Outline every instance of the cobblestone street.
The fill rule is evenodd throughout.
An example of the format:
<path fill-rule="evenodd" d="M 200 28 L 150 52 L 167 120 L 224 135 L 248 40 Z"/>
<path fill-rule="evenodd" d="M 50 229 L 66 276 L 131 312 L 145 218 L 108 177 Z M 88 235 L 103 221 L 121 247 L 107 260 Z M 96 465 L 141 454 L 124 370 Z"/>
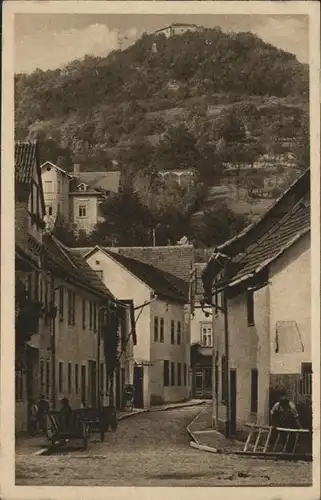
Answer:
<path fill-rule="evenodd" d="M 145 413 L 127 419 L 120 422 L 116 433 L 107 433 L 104 443 L 100 443 L 95 436 L 91 439 L 88 450 L 83 451 L 79 442 L 72 443 L 72 447 L 66 447 L 57 454 L 49 456 L 38 456 L 21 452 L 16 455 L 16 485 L 95 486 L 224 486 L 245 485 L 279 486 L 292 485 L 295 477 L 295 485 L 311 485 L 312 465 L 307 463 L 263 460 L 202 452 L 191 448 L 189 444 L 190 438 L 185 429 L 190 422 L 201 410 L 197 406 L 173 410 Z"/>

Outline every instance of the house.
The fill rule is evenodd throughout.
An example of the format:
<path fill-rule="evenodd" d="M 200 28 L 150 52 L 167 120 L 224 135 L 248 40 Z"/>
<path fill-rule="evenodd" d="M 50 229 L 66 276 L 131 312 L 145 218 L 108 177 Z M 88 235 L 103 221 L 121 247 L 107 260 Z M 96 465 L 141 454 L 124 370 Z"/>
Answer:
<path fill-rule="evenodd" d="M 201 30 L 205 29 L 195 24 L 181 23 L 173 23 L 171 25 L 155 31 L 154 34 L 158 36 L 158 35 L 163 34 L 168 38 L 172 36 L 182 35 L 183 34 L 189 31 L 192 32 L 203 31 Z"/>
<path fill-rule="evenodd" d="M 44 195 L 46 210 L 46 218 L 53 227 L 57 220 L 57 216 L 60 215 L 68 226 L 76 232 L 82 231 L 89 233 L 93 230 L 96 224 L 102 219 L 101 204 L 111 193 L 116 193 L 121 189 L 120 171 L 90 172 L 80 172 L 80 165 L 74 165 L 73 172 L 68 172 L 48 161 L 41 165 L 42 180 L 44 188 Z"/>
<path fill-rule="evenodd" d="M 190 395 L 189 373 L 190 361 L 190 311 L 189 307 L 190 277 L 190 259 L 193 254 L 182 247 L 169 247 L 168 260 L 164 263 L 167 247 L 123 248 L 109 248 L 97 246 L 89 249 L 78 249 L 92 268 L 101 274 L 103 281 L 108 280 L 108 285 L 113 293 L 118 299 L 125 300 L 132 298 L 134 303 L 137 343 L 134 347 L 134 366 L 135 406 L 146 407 L 164 402 L 182 401 L 188 399 Z M 185 267 L 179 262 L 179 256 L 185 256 Z M 170 273 L 169 270 L 174 270 L 175 274 Z"/>
<path fill-rule="evenodd" d="M 201 302 L 204 296 L 202 280 L 202 272 L 207 264 L 204 263 L 195 263 L 195 284 L 194 305 L 191 320 L 191 358 L 192 380 L 192 396 L 195 398 L 203 398 L 212 399 L 212 381 L 213 377 L 212 368 L 213 328 L 212 315 L 211 307 L 205 307 Z"/>
<path fill-rule="evenodd" d="M 32 383 L 37 370 L 38 350 L 36 340 L 39 335 L 39 316 L 40 312 L 39 299 L 40 273 L 42 264 L 43 248 L 42 233 L 43 227 L 43 219 L 45 211 L 37 144 L 29 142 L 25 143 L 15 143 L 15 279 L 15 412 L 15 419 L 17 431 L 26 429 L 27 423 L 27 402 L 33 393 Z"/>
<path fill-rule="evenodd" d="M 306 397 L 311 397 L 311 381 L 312 365 L 311 361 L 310 262 L 310 171 L 306 170 L 262 217 L 238 235 L 220 246 L 215 250 L 203 273 L 205 301 L 213 306 L 214 351 L 213 362 L 215 377 L 215 409 L 213 420 L 218 428 L 224 431 L 227 436 L 243 432 L 245 422 L 255 422 L 265 424 L 269 423 L 269 410 L 281 390 L 285 390 L 297 403 Z"/>

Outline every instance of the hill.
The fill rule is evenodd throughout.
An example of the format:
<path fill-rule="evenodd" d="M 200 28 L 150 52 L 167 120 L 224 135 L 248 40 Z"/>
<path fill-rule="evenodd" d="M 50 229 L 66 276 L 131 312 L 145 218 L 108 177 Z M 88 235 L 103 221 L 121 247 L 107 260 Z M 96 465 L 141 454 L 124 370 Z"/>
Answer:
<path fill-rule="evenodd" d="M 46 71 L 37 70 L 29 75 L 19 74 L 15 75 L 16 135 L 19 140 L 36 134 L 42 138 L 52 138 L 52 155 L 61 155 L 68 166 L 73 160 L 90 166 L 104 163 L 108 166 L 110 157 L 119 155 L 119 148 L 128 148 L 134 142 L 147 138 L 155 145 L 170 125 L 183 122 L 199 136 L 198 118 L 203 127 L 213 128 L 215 121 L 225 107 L 242 102 L 251 103 L 259 113 L 255 120 L 256 132 L 260 133 L 268 125 L 283 127 L 283 133 L 288 134 L 287 128 L 291 128 L 290 136 L 297 129 L 303 109 L 307 107 L 308 97 L 308 68 L 297 61 L 295 56 L 269 45 L 251 33 L 226 34 L 219 29 L 206 29 L 201 32 L 187 33 L 167 39 L 164 35 L 144 35 L 134 44 L 123 51 L 114 51 L 106 57 L 87 56 L 82 60 L 73 61 L 64 68 Z"/>

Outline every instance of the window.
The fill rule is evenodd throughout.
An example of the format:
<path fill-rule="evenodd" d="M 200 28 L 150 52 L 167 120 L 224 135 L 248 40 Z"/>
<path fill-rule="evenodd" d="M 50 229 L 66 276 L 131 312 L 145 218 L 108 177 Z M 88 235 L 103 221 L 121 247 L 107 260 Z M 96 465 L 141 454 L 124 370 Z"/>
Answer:
<path fill-rule="evenodd" d="M 86 205 L 79 205 L 78 210 L 79 217 L 86 217 Z"/>
<path fill-rule="evenodd" d="M 62 180 L 58 179 L 57 192 L 60 193 L 61 191 L 61 181 Z"/>
<path fill-rule="evenodd" d="M 253 291 L 248 291 L 247 294 L 247 320 L 248 326 L 253 326 L 254 324 L 254 308 Z"/>
<path fill-rule="evenodd" d="M 174 386 L 175 384 L 175 363 L 173 362 L 171 362 L 171 386 Z"/>
<path fill-rule="evenodd" d="M 155 317 L 154 320 L 154 341 L 157 342 L 158 342 L 159 333 L 158 328 L 159 324 L 158 321 L 158 317 Z"/>
<path fill-rule="evenodd" d="M 59 387 L 59 392 L 62 393 L 63 391 L 63 363 L 61 362 L 59 362 L 58 383 Z"/>
<path fill-rule="evenodd" d="M 57 205 L 57 214 L 59 215 L 61 211 L 60 204 L 59 202 Z"/>
<path fill-rule="evenodd" d="M 169 362 L 168 360 L 164 360 L 163 375 L 163 379 L 164 387 L 168 387 L 169 385 Z"/>
<path fill-rule="evenodd" d="M 16 401 L 21 401 L 23 398 L 23 374 L 22 370 L 16 370 L 15 373 L 15 397 Z"/>
<path fill-rule="evenodd" d="M 45 282 L 45 288 L 44 305 L 46 310 L 48 310 L 49 302 L 49 284 L 46 280 Z M 47 324 L 48 322 L 48 317 L 46 314 L 44 317 L 44 323 Z"/>
<path fill-rule="evenodd" d="M 64 289 L 62 285 L 59 290 L 59 320 L 62 321 L 64 317 Z"/>
<path fill-rule="evenodd" d="M 73 325 L 75 325 L 75 292 L 73 292 L 70 290 L 68 290 L 68 324 Z"/>
<path fill-rule="evenodd" d="M 181 363 L 178 363 L 177 366 L 177 385 L 180 386 L 181 386 Z"/>
<path fill-rule="evenodd" d="M 188 364 L 184 363 L 184 374 L 183 372 L 184 380 L 184 386 L 188 385 L 187 384 L 187 365 Z"/>
<path fill-rule="evenodd" d="M 70 290 L 68 290 L 68 324 L 72 324 L 72 291 Z"/>
<path fill-rule="evenodd" d="M 160 318 L 160 342 L 163 343 L 164 343 L 164 318 Z"/>
<path fill-rule="evenodd" d="M 301 373 L 304 374 L 312 374 L 312 363 L 310 362 L 303 362 L 305 363 L 301 363 Z"/>
<path fill-rule="evenodd" d="M 252 369 L 251 372 L 251 412 L 253 413 L 257 413 L 258 405 L 258 370 L 256 369 Z"/>
<path fill-rule="evenodd" d="M 92 330 L 93 326 L 93 304 L 90 300 L 89 305 L 89 329 Z"/>
<path fill-rule="evenodd" d="M 175 324 L 174 320 L 171 320 L 171 344 L 174 344 L 175 342 Z"/>
<path fill-rule="evenodd" d="M 222 356 L 221 361 L 221 371 L 222 375 L 221 380 L 222 385 L 221 388 L 221 399 L 222 403 L 226 404 L 227 400 L 227 380 L 226 361 L 226 357 L 224 356 Z"/>
<path fill-rule="evenodd" d="M 210 324 L 203 324 L 201 328 L 201 342 L 202 346 L 208 347 L 212 347 L 212 342 L 213 344 L 212 337 L 212 325 Z"/>
<path fill-rule="evenodd" d="M 47 207 L 47 212 L 49 216 L 52 216 L 53 212 L 52 206 L 51 205 Z"/>
<path fill-rule="evenodd" d="M 68 393 L 71 393 L 72 387 L 72 365 L 69 361 L 68 366 Z"/>
<path fill-rule="evenodd" d="M 44 184 L 44 192 L 47 193 L 52 193 L 53 191 L 52 185 L 53 185 L 52 181 L 45 181 Z"/>
<path fill-rule="evenodd" d="M 87 366 L 83 365 L 81 367 L 81 399 L 82 403 L 85 403 L 86 401 L 86 367 Z"/>
<path fill-rule="evenodd" d="M 75 373 L 74 371 L 75 379 L 75 392 L 78 393 L 79 389 L 79 365 L 77 364 L 75 364 Z"/>
<path fill-rule="evenodd" d="M 86 327 L 86 301 L 84 298 L 82 301 L 82 328 L 85 329 Z"/>
<path fill-rule="evenodd" d="M 40 274 L 37 270 L 34 275 L 34 298 L 36 301 L 40 301 L 40 286 L 39 288 L 40 280 Z"/>
<path fill-rule="evenodd" d="M 44 362 L 42 359 L 40 362 L 40 372 L 39 376 L 40 380 L 40 387 L 42 393 L 44 389 Z"/>
<path fill-rule="evenodd" d="M 103 271 L 101 270 L 96 270 L 96 272 L 98 276 L 102 281 L 103 279 Z"/>
<path fill-rule="evenodd" d="M 177 344 L 180 345 L 181 343 L 181 323 L 179 320 L 177 323 Z"/>
<path fill-rule="evenodd" d="M 97 306 L 95 302 L 94 304 L 93 315 L 94 315 L 93 319 L 94 323 L 94 332 L 97 332 Z"/>
<path fill-rule="evenodd" d="M 76 297 L 75 292 L 72 292 L 72 324 L 75 325 L 75 301 Z"/>
<path fill-rule="evenodd" d="M 48 397 L 50 390 L 50 362 L 48 359 L 46 362 L 46 388 L 45 392 L 47 397 Z"/>

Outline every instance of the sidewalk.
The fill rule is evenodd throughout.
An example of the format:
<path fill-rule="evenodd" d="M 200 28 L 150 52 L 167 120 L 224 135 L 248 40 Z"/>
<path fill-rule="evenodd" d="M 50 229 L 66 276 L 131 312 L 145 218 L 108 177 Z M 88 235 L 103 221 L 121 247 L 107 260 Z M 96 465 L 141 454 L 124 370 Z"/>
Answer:
<path fill-rule="evenodd" d="M 49 443 L 45 435 L 39 435 L 32 437 L 27 433 L 23 433 L 15 437 L 15 453 L 21 455 L 25 455 L 34 454 L 41 450 L 48 447 Z M 121 411 L 117 412 L 117 420 L 119 421 L 128 418 L 133 417 L 138 414 L 143 413 L 158 411 L 164 411 L 177 408 L 190 407 L 204 404 L 206 402 L 203 400 L 195 400 L 197 399 L 179 403 L 175 403 L 164 405 L 154 406 L 150 408 L 145 409 L 141 409 L 135 408 L 131 411 Z"/>

